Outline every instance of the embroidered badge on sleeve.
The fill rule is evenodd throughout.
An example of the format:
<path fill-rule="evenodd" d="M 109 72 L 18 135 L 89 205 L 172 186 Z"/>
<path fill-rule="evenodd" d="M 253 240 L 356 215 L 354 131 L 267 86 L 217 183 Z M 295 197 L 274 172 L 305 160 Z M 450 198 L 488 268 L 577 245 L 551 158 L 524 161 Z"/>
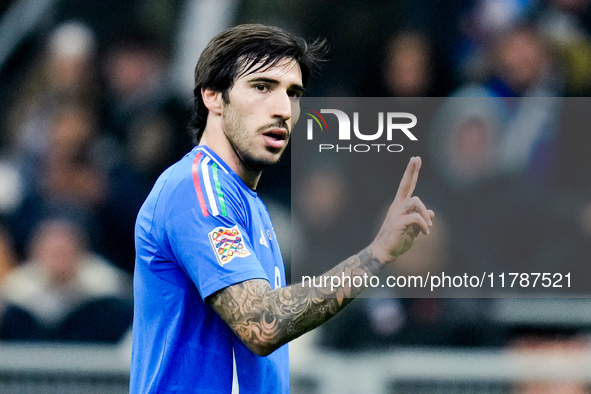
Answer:
<path fill-rule="evenodd" d="M 245 257 L 250 255 L 250 253 L 245 246 L 243 237 L 237 226 L 232 227 L 232 228 L 218 227 L 211 231 L 208 235 L 218 261 L 221 266 L 229 262 L 236 257 Z"/>

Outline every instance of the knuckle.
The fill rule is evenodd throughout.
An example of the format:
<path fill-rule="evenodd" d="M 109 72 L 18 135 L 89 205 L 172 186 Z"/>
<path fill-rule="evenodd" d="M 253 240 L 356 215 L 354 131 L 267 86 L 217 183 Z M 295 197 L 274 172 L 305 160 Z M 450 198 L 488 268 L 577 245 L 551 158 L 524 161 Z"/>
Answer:
<path fill-rule="evenodd" d="M 419 223 L 423 221 L 423 217 L 417 212 L 413 212 L 412 215 L 412 219 L 413 217 L 414 222 Z"/>
<path fill-rule="evenodd" d="M 423 228 L 427 228 L 428 227 L 427 222 L 426 222 L 424 217 L 419 213 L 415 213 L 413 214 L 414 218 L 414 222 Z"/>
<path fill-rule="evenodd" d="M 407 203 L 407 209 L 412 210 L 422 210 L 426 209 L 426 208 L 422 202 L 418 197 L 412 197 Z"/>

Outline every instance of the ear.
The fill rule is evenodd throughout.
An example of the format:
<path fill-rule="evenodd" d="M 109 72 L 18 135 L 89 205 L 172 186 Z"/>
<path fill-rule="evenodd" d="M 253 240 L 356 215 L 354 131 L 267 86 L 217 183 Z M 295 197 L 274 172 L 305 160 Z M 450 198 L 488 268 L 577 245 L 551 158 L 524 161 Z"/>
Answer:
<path fill-rule="evenodd" d="M 210 112 L 217 114 L 221 114 L 222 104 L 222 93 L 208 89 L 202 88 L 201 93 L 204 104 Z"/>

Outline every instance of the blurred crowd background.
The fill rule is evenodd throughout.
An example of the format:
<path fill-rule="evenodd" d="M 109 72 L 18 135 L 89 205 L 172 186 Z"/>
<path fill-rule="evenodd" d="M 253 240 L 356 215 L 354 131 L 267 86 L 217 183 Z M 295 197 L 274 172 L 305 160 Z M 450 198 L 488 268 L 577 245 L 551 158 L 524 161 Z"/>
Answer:
<path fill-rule="evenodd" d="M 330 45 L 329 59 L 319 76 L 312 78 L 307 95 L 318 97 L 451 97 L 434 116 L 422 154 L 425 165 L 418 194 L 437 211 L 437 228 L 428 243 L 419 243 L 401 266 L 409 272 L 431 265 L 444 267 L 452 262 L 529 267 L 545 264 L 554 271 L 558 260 L 573 268 L 591 263 L 591 132 L 586 116 L 591 90 L 591 3 L 586 0 L 367 0 L 362 2 L 249 0 L 6 0 L 0 3 L 0 339 L 118 342 L 129 329 L 132 317 L 131 279 L 134 265 L 133 231 L 136 213 L 159 173 L 193 147 L 186 127 L 192 107 L 193 69 L 202 47 L 218 32 L 236 23 L 257 22 L 277 25 L 308 38 L 325 37 Z M 549 312 L 547 304 L 524 305 L 490 300 L 397 299 L 393 293 L 381 298 L 359 300 L 324 329 L 318 343 L 341 351 L 397 345 L 490 346 L 579 342 L 591 327 L 591 316 L 576 319 L 589 310 L 585 300 L 555 305 Z M 347 197 L 347 162 L 334 156 L 315 168 L 299 191 L 291 190 L 289 156 L 263 176 L 259 192 L 270 208 L 280 238 L 293 239 L 291 253 L 323 250 L 321 234 L 330 229 L 348 229 L 359 212 Z M 339 262 L 337 254 L 325 250 L 309 260 L 313 266 Z M 293 193 L 295 206 L 304 211 L 291 237 L 289 217 Z M 500 318 L 499 311 L 513 310 L 512 318 Z M 515 318 L 535 310 L 530 321 Z M 289 265 L 290 244 L 283 248 Z"/>

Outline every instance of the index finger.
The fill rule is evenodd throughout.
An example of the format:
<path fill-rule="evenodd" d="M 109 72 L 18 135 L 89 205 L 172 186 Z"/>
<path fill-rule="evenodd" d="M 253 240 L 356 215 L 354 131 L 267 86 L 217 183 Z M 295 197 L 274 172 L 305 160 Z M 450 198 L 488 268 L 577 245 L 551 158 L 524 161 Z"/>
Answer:
<path fill-rule="evenodd" d="M 421 165 L 421 160 L 419 156 L 415 157 L 412 157 L 409 162 L 400 183 L 398 190 L 396 194 L 395 200 L 406 198 L 410 198 L 414 192 L 418 180 L 418 176 Z"/>

